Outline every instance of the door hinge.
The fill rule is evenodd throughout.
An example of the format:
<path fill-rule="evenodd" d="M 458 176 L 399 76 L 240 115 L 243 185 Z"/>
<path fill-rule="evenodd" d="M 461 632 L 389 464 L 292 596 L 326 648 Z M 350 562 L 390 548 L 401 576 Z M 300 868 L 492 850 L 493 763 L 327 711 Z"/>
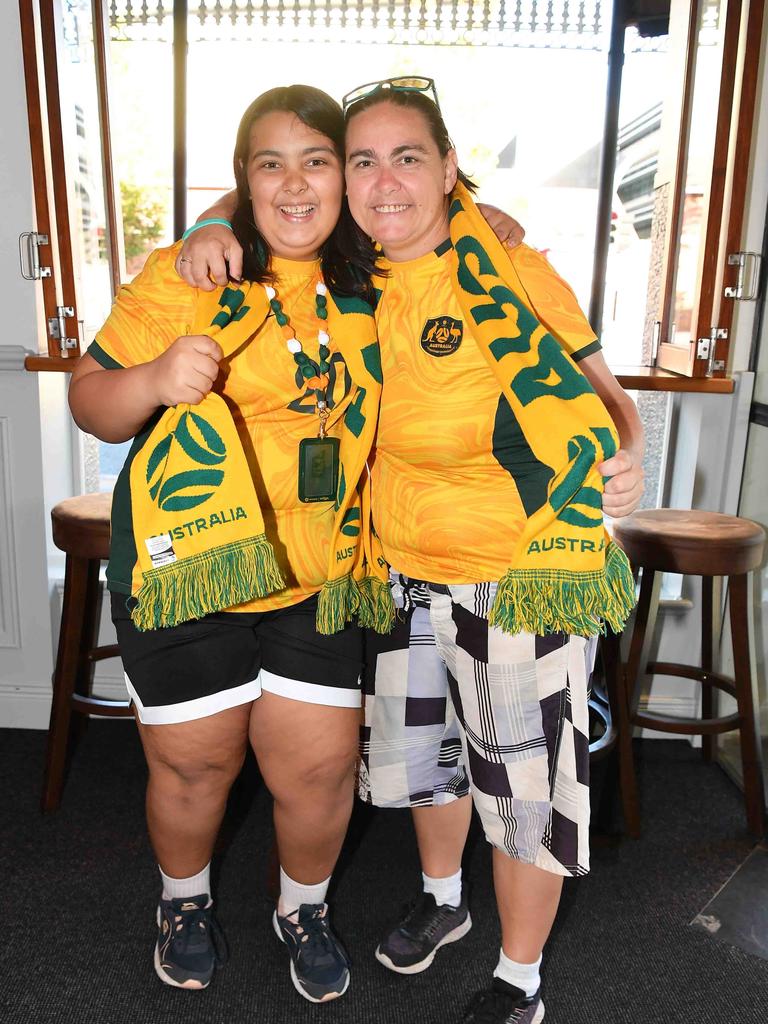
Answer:
<path fill-rule="evenodd" d="M 762 256 L 757 252 L 740 251 L 740 252 L 728 254 L 727 261 L 728 266 L 738 266 L 736 287 L 729 286 L 724 288 L 724 296 L 733 299 L 748 301 L 755 301 L 759 296 L 759 285 Z M 748 260 L 752 260 L 749 286 L 745 289 L 744 285 Z"/>
<path fill-rule="evenodd" d="M 727 340 L 729 335 L 727 329 L 716 328 L 712 328 L 709 337 L 702 337 L 697 340 L 696 358 L 700 360 L 707 360 L 706 376 L 711 376 L 714 370 L 720 370 L 724 369 L 724 364 L 722 360 L 715 361 L 716 343 L 719 340 Z"/>
<path fill-rule="evenodd" d="M 67 337 L 67 319 L 73 318 L 75 314 L 73 306 L 56 306 L 57 316 L 48 319 L 48 329 L 50 337 L 58 342 L 62 356 L 66 356 L 72 349 L 77 349 L 79 341 L 78 337 Z"/>

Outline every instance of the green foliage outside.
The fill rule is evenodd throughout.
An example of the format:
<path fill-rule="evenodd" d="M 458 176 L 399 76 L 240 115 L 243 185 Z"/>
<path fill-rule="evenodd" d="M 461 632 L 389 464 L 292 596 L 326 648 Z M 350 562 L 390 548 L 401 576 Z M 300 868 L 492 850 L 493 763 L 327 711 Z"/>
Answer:
<path fill-rule="evenodd" d="M 150 249 L 163 237 L 167 208 L 162 192 L 121 181 L 120 185 L 125 253 L 126 261 L 145 254 Z"/>

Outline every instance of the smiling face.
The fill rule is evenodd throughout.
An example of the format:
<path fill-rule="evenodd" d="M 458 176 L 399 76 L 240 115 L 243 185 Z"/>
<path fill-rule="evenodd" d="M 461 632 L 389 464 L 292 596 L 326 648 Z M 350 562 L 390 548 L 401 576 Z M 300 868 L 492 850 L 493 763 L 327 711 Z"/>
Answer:
<path fill-rule="evenodd" d="M 320 248 L 332 233 L 340 214 L 343 192 L 343 174 L 342 163 L 330 138 L 307 126 L 293 112 L 273 111 L 260 116 L 250 128 L 248 157 L 245 169 L 255 223 L 275 256 L 302 261 L 316 259 Z"/>
<path fill-rule="evenodd" d="M 428 253 L 448 237 L 448 196 L 456 183 L 457 161 L 453 148 L 442 157 L 422 112 L 382 101 L 349 118 L 346 136 L 347 159 L 346 166 L 347 195 L 352 215 L 360 227 L 380 244 L 388 258 L 397 262 L 417 258 Z"/>

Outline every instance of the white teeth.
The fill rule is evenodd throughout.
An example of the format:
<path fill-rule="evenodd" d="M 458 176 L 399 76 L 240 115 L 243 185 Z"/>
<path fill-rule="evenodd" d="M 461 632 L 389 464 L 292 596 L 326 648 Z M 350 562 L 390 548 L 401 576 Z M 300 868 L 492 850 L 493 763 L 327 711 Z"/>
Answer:
<path fill-rule="evenodd" d="M 407 204 L 391 204 L 389 205 L 376 206 L 375 211 L 379 213 L 393 213 L 402 212 L 409 208 Z"/>
<path fill-rule="evenodd" d="M 298 206 L 281 206 L 280 208 L 281 212 L 291 216 L 299 216 L 306 215 L 314 211 L 315 206 L 310 204 Z"/>

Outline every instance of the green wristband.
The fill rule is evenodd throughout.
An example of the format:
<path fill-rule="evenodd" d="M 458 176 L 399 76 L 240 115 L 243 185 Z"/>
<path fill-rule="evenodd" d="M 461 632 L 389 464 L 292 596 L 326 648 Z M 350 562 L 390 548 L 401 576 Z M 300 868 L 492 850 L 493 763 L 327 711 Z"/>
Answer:
<path fill-rule="evenodd" d="M 211 225 L 219 225 L 224 226 L 232 230 L 232 226 L 230 222 L 223 218 L 214 217 L 216 218 L 208 218 L 198 221 L 194 224 L 185 230 L 182 236 L 182 241 L 186 240 L 192 233 L 201 228 Z"/>

